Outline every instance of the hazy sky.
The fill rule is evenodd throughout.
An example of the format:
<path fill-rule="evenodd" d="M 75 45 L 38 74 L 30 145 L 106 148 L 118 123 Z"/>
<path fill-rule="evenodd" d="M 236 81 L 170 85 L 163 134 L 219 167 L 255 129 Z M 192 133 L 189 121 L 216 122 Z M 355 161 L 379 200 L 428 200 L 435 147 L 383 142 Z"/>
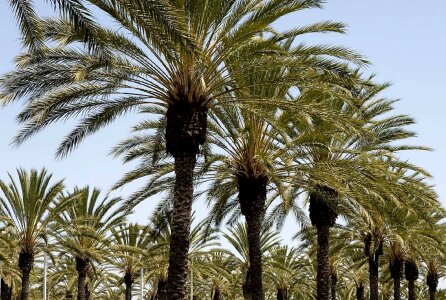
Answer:
<path fill-rule="evenodd" d="M 446 86 L 446 63 L 444 56 L 446 49 L 446 1 L 442 0 L 410 1 L 404 0 L 332 0 L 327 3 L 324 10 L 308 10 L 284 19 L 277 24 L 278 28 L 324 20 L 342 21 L 348 25 L 348 35 L 329 35 L 309 36 L 304 40 L 308 43 L 329 43 L 351 47 L 366 56 L 373 63 L 366 72 L 377 73 L 377 80 L 393 82 L 393 86 L 386 91 L 385 97 L 402 99 L 396 106 L 396 113 L 409 114 L 415 118 L 418 123 L 413 128 L 419 135 L 412 143 L 433 147 L 436 151 L 411 153 L 403 156 L 428 170 L 434 177 L 433 182 L 444 204 L 446 200 L 446 142 L 445 138 L 446 108 L 443 91 Z M 131 115 L 124 118 L 89 138 L 67 158 L 60 161 L 54 160 L 53 155 L 58 143 L 74 123 L 58 124 L 43 132 L 18 148 L 12 148 L 9 144 L 18 127 L 15 121 L 20 105 L 14 105 L 0 111 L 0 177 L 5 178 L 7 171 L 14 171 L 15 167 L 36 168 L 46 167 L 58 178 L 65 178 L 68 186 L 91 184 L 106 190 L 131 166 L 123 167 L 121 163 L 108 155 L 110 148 L 128 134 L 129 127 L 141 116 Z M 13 58 L 20 50 L 20 41 L 12 14 L 4 1 L 0 1 L 0 29 L 2 40 L 0 47 L 0 74 L 13 68 Z M 145 203 L 139 207 L 132 220 L 145 222 L 153 206 L 154 201 Z M 136 186 L 120 191 L 125 197 Z"/>

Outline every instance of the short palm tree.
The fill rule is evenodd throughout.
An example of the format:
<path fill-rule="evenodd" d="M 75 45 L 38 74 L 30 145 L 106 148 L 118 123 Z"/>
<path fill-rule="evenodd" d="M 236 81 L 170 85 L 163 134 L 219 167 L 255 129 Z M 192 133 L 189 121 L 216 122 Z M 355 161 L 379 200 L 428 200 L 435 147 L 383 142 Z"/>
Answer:
<path fill-rule="evenodd" d="M 51 183 L 52 176 L 44 169 L 40 171 L 32 170 L 29 172 L 22 169 L 17 169 L 17 180 L 9 173 L 10 183 L 0 180 L 0 216 L 4 219 L 6 218 L 13 228 L 11 236 L 17 243 L 18 255 L 18 265 L 22 274 L 21 292 L 20 299 L 25 300 L 29 299 L 30 285 L 30 274 L 34 264 L 34 257 L 44 248 L 45 229 L 48 225 L 60 211 L 62 207 L 59 200 L 64 188 L 63 181 Z"/>
<path fill-rule="evenodd" d="M 246 275 L 249 272 L 250 268 L 249 242 L 247 224 L 243 223 L 238 223 L 233 227 L 229 228 L 227 233 L 223 234 L 224 238 L 228 241 L 232 248 L 233 249 L 224 251 L 226 254 L 234 256 L 236 268 Z M 277 233 L 269 230 L 265 227 L 262 227 L 260 238 L 260 247 L 261 249 L 260 254 L 264 256 L 274 247 L 279 245 L 279 237 Z M 251 290 L 246 284 L 247 277 L 245 277 L 245 281 L 243 285 L 243 295 L 245 299 L 251 299 Z"/>
<path fill-rule="evenodd" d="M 111 230 L 113 240 L 110 249 L 115 253 L 117 253 L 116 257 L 117 259 L 112 263 L 116 266 L 124 273 L 123 280 L 125 287 L 125 300 L 132 300 L 132 284 L 133 286 L 135 276 L 137 272 L 143 265 L 144 253 L 147 249 L 152 241 L 151 236 L 151 228 L 147 226 L 143 226 L 136 224 L 121 224 Z"/>
<path fill-rule="evenodd" d="M 271 282 L 270 286 L 270 290 L 276 292 L 276 300 L 288 300 L 292 299 L 292 292 L 296 287 L 303 290 L 302 286 L 298 286 L 298 278 L 305 269 L 302 266 L 302 260 L 298 253 L 296 248 L 291 248 L 287 246 L 276 246 L 270 250 L 270 254 L 265 261 L 265 272 L 266 282 Z"/>
<path fill-rule="evenodd" d="M 87 274 L 92 267 L 94 263 L 105 259 L 109 253 L 109 239 L 110 230 L 125 220 L 122 211 L 117 211 L 117 204 L 122 200 L 119 198 L 111 198 L 105 197 L 101 199 L 100 189 L 95 189 L 86 188 L 77 188 L 67 196 L 75 200 L 70 205 L 58 215 L 57 223 L 55 225 L 53 234 L 60 247 L 67 253 L 71 255 L 76 264 L 76 270 L 78 274 L 77 287 L 77 300 L 86 300 L 88 294 L 86 282 L 87 278 Z"/>

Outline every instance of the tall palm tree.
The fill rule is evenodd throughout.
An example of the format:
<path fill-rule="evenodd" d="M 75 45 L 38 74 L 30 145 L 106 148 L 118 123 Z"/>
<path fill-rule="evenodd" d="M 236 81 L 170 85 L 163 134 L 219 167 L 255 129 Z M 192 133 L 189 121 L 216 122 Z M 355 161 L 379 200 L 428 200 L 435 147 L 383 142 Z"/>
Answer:
<path fill-rule="evenodd" d="M 124 273 L 123 280 L 125 287 L 125 300 L 132 300 L 132 287 L 136 273 L 143 265 L 144 252 L 148 247 L 151 242 L 151 228 L 147 226 L 143 226 L 136 224 L 120 224 L 119 226 L 111 229 L 112 237 L 113 238 L 112 245 L 110 249 L 117 254 L 117 260 L 115 260 L 113 264 L 117 266 Z"/>
<path fill-rule="evenodd" d="M 86 281 L 88 273 L 94 263 L 103 260 L 109 253 L 108 247 L 110 230 L 122 222 L 125 216 L 122 211 L 117 211 L 117 204 L 122 200 L 119 198 L 111 198 L 105 197 L 101 199 L 100 190 L 95 188 L 93 189 L 87 187 L 83 188 L 77 188 L 67 196 L 74 199 L 71 205 L 69 206 L 58 215 L 58 221 L 53 233 L 60 247 L 67 253 L 71 255 L 76 264 L 76 270 L 78 274 L 77 287 L 77 300 L 87 300 L 89 291 Z"/>
<path fill-rule="evenodd" d="M 322 119 L 315 119 L 309 124 L 290 123 L 289 135 L 293 137 L 295 152 L 294 156 L 296 172 L 294 197 L 287 197 L 292 201 L 300 201 L 299 194 L 306 193 L 309 204 L 309 213 L 311 222 L 316 229 L 318 240 L 318 253 L 317 300 L 328 300 L 330 292 L 329 247 L 329 233 L 340 213 L 348 218 L 352 211 L 360 211 L 366 214 L 370 211 L 374 211 L 375 206 L 382 205 L 390 201 L 397 202 L 398 197 L 388 197 L 398 192 L 403 195 L 404 188 L 400 183 L 399 174 L 409 182 L 411 176 L 405 176 L 396 171 L 389 171 L 390 166 L 397 166 L 422 172 L 418 168 L 395 159 L 394 156 L 399 150 L 418 149 L 418 147 L 390 145 L 390 141 L 397 141 L 414 136 L 404 127 L 414 122 L 410 117 L 402 115 L 383 117 L 383 114 L 391 110 L 393 101 L 377 97 L 388 85 L 375 85 L 369 79 L 360 84 L 350 88 L 350 106 L 345 106 L 345 99 L 332 100 L 330 104 L 359 122 L 356 130 L 344 130 Z M 283 202 L 285 212 L 277 212 L 286 215 L 286 210 L 296 206 Z M 410 202 L 412 199 L 402 199 L 401 202 Z M 436 201 L 431 197 L 428 201 Z"/>
<path fill-rule="evenodd" d="M 13 228 L 12 237 L 18 244 L 18 265 L 22 274 L 22 278 L 20 299 L 25 300 L 29 299 L 30 287 L 30 274 L 34 264 L 34 259 L 36 254 L 42 251 L 44 245 L 45 229 L 55 216 L 63 208 L 59 200 L 64 188 L 63 181 L 51 183 L 52 176 L 45 169 L 38 171 L 33 169 L 29 172 L 23 169 L 17 169 L 17 179 L 8 173 L 10 181 L 8 184 L 0 179 L 0 188 L 1 192 L 0 201 L 0 215 L 8 220 Z"/>
<path fill-rule="evenodd" d="M 66 155 L 84 139 L 120 116 L 131 111 L 150 113 L 161 107 L 166 108 L 166 149 L 175 159 L 174 212 L 168 286 L 170 299 L 183 299 L 185 295 L 188 242 L 193 190 L 193 174 L 200 147 L 206 140 L 208 112 L 218 105 L 225 103 L 255 102 L 260 99 L 248 94 L 234 102 L 226 96 L 236 91 L 243 92 L 245 86 L 238 84 L 233 78 L 243 76 L 244 72 L 228 76 L 227 62 L 240 60 L 254 68 L 266 70 L 283 61 L 285 57 L 263 53 L 264 47 L 304 32 L 324 31 L 343 32 L 343 25 L 335 22 L 326 22 L 290 30 L 259 43 L 256 37 L 272 31 L 271 24 L 283 16 L 306 7 L 320 7 L 323 1 L 305 0 L 287 1 L 271 0 L 237 1 L 233 0 L 195 1 L 172 1 L 168 0 L 148 1 L 127 0 L 123 1 L 85 1 L 109 16 L 119 24 L 119 32 L 93 23 L 89 26 L 90 32 L 87 44 L 84 34 L 65 20 L 43 20 L 37 25 L 46 41 L 56 42 L 56 47 L 48 46 L 37 53 L 29 53 L 21 56 L 18 70 L 1 78 L 2 89 L 0 99 L 3 104 L 22 99 L 28 103 L 18 118 L 24 126 L 15 141 L 19 144 L 51 123 L 67 118 L 83 116 L 80 123 L 61 144 L 57 152 L 59 156 Z M 256 48 L 257 54 L 247 59 L 238 57 L 239 49 Z M 267 84 L 281 86 L 283 82 L 260 82 L 261 87 Z M 78 49 L 79 44 L 85 45 L 84 49 Z M 291 66 L 299 62 L 288 61 Z"/>

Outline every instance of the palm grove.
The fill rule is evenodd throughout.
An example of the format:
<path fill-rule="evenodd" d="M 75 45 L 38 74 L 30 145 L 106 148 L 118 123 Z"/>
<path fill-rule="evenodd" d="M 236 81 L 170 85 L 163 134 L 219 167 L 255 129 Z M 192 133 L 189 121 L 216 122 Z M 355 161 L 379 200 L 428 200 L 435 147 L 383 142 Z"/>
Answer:
<path fill-rule="evenodd" d="M 429 182 L 429 173 L 399 157 L 400 152 L 430 149 L 406 142 L 415 135 L 407 126 L 414 123 L 410 116 L 394 114 L 392 106 L 396 102 L 380 95 L 388 86 L 361 74 L 368 62 L 353 50 L 333 45 L 306 45 L 299 40 L 308 33 L 344 33 L 343 23 L 325 21 L 278 31 L 272 24 L 284 16 L 322 7 L 322 0 L 144 0 L 49 0 L 57 16 L 43 19 L 34 9 L 32 1 L 14 0 L 8 1 L 19 26 L 25 51 L 16 57 L 16 68 L 0 78 L 0 100 L 3 106 L 19 101 L 23 108 L 16 118 L 21 125 L 13 141 L 17 146 L 50 125 L 72 119 L 80 121 L 62 141 L 56 153 L 60 158 L 70 154 L 84 139 L 124 115 L 138 113 L 147 117 L 130 129 L 132 133 L 111 150 L 123 163 L 136 162 L 136 167 L 115 184 L 114 191 L 140 178 L 146 183 L 126 199 L 112 198 L 95 187 L 78 187 L 71 190 L 45 170 L 18 169 L 0 182 L 0 257 L 1 299 L 38 299 L 43 296 L 45 281 L 48 299 L 131 299 L 141 290 L 145 299 L 306 299 L 435 299 L 444 264 L 443 224 L 444 212 Z M 126 219 L 135 206 L 155 195 L 160 202 L 147 225 L 129 224 Z M 278 232 L 290 214 L 293 218 L 296 247 L 282 244 Z M 210 211 L 202 222 L 193 222 L 193 200 L 206 199 Z"/>

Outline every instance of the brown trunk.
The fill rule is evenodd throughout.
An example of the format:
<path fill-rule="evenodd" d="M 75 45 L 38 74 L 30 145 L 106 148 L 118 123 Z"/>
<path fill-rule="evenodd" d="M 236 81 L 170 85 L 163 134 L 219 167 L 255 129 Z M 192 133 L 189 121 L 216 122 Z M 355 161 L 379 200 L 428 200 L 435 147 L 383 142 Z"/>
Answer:
<path fill-rule="evenodd" d="M 88 260 L 80 258 L 81 257 L 77 257 L 75 258 L 76 262 L 76 270 L 78 274 L 78 278 L 77 287 L 78 285 L 77 292 L 77 300 L 87 300 L 86 289 L 86 281 L 88 266 L 89 263 Z"/>
<path fill-rule="evenodd" d="M 329 232 L 331 227 L 334 226 L 337 216 L 337 214 L 334 209 L 338 202 L 336 191 L 327 187 L 319 187 L 310 194 L 310 205 L 309 209 L 310 213 L 310 218 L 313 226 L 316 227 L 318 247 L 317 250 L 317 291 L 316 300 L 330 300 L 330 266 L 329 257 L 330 259 L 329 250 Z"/>
<path fill-rule="evenodd" d="M 400 259 L 394 259 L 390 264 L 390 272 L 394 282 L 394 300 L 401 300 L 401 280 L 403 273 L 403 269 L 404 265 L 402 260 Z"/>
<path fill-rule="evenodd" d="M 86 284 L 85 287 L 85 298 L 86 300 L 90 300 L 91 298 L 91 292 L 88 287 L 88 284 Z"/>
<path fill-rule="evenodd" d="M 379 259 L 383 252 L 383 241 L 379 241 L 378 248 L 373 251 L 371 250 L 372 236 L 369 232 L 364 241 L 365 245 L 364 250 L 365 254 L 368 258 L 369 272 L 369 280 L 370 300 L 379 300 Z"/>
<path fill-rule="evenodd" d="M 356 287 L 356 299 L 359 300 L 365 300 L 365 290 L 363 284 L 360 284 L 362 285 Z"/>
<path fill-rule="evenodd" d="M 221 294 L 219 289 L 217 288 L 215 288 L 214 291 L 212 300 L 221 300 Z"/>
<path fill-rule="evenodd" d="M 125 299 L 128 300 L 132 300 L 132 286 L 134 282 L 134 278 L 133 278 L 132 274 L 128 273 L 126 273 L 124 277 L 125 289 Z"/>
<path fill-rule="evenodd" d="M 22 250 L 19 255 L 19 267 L 22 273 L 22 280 L 21 289 L 20 300 L 27 300 L 29 299 L 30 277 L 30 273 L 33 267 L 34 259 L 34 255 L 33 253 L 29 253 L 23 250 Z"/>
<path fill-rule="evenodd" d="M 0 300 L 12 300 L 12 286 L 9 286 L 1 277 L 1 287 Z"/>
<path fill-rule="evenodd" d="M 288 300 L 288 291 L 286 289 L 278 288 L 277 293 L 277 300 Z"/>
<path fill-rule="evenodd" d="M 331 298 L 332 300 L 336 300 L 337 298 L 337 282 L 338 280 L 337 275 L 336 273 L 332 273 L 331 276 Z"/>
<path fill-rule="evenodd" d="M 262 262 L 261 239 L 262 222 L 264 217 L 268 178 L 265 176 L 256 177 L 252 176 L 249 177 L 241 176 L 238 178 L 239 200 L 242 214 L 244 215 L 247 223 L 249 262 L 249 266 L 243 288 L 243 293 L 246 300 L 264 300 L 262 273 Z"/>
<path fill-rule="evenodd" d="M 167 300 L 167 282 L 164 280 L 159 280 L 157 286 L 157 294 L 156 299 L 159 300 Z"/>
<path fill-rule="evenodd" d="M 429 272 L 426 278 L 426 284 L 428 285 L 429 289 L 430 300 L 435 300 L 436 298 L 436 292 L 438 285 L 439 280 L 439 276 L 437 273 L 433 273 Z"/>
<path fill-rule="evenodd" d="M 189 157 L 179 157 L 175 158 L 175 172 L 176 176 L 175 189 L 174 209 L 172 221 L 172 230 L 170 246 L 170 252 L 168 272 L 167 293 L 170 300 L 184 300 L 186 296 L 187 266 L 187 262 L 189 246 L 189 240 L 193 193 L 193 177 L 196 160 L 195 156 Z"/>
<path fill-rule="evenodd" d="M 167 120 L 166 131 L 166 151 L 174 156 L 175 162 L 175 179 L 172 223 L 167 286 L 167 294 L 169 300 L 184 300 L 186 296 L 187 268 L 190 229 L 193 195 L 194 172 L 196 161 L 196 157 L 199 152 L 199 147 L 205 142 L 207 123 L 207 108 L 201 106 L 200 101 L 194 103 L 188 102 L 187 97 L 179 97 L 184 99 L 172 98 L 173 104 L 169 105 L 166 116 Z"/>
<path fill-rule="evenodd" d="M 405 269 L 404 267 L 405 273 L 405 277 L 408 282 L 408 300 L 416 300 L 415 281 L 418 279 L 419 275 L 418 267 L 414 261 L 412 260 L 408 260 L 406 261 L 405 262 Z"/>

